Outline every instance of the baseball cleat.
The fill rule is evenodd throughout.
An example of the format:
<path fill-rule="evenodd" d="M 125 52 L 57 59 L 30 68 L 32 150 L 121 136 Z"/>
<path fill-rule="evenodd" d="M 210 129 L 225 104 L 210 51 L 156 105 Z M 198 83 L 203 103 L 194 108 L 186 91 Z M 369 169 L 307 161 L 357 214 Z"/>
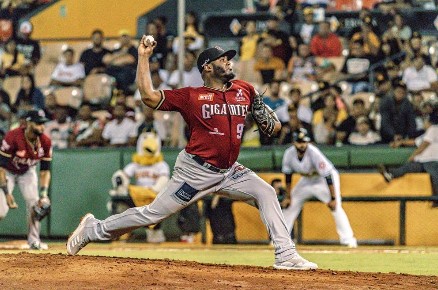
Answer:
<path fill-rule="evenodd" d="M 90 213 L 89 213 L 82 217 L 82 218 L 78 226 L 75 231 L 71 234 L 67 242 L 67 253 L 70 255 L 75 255 L 90 242 L 89 238 L 86 237 L 84 229 L 88 221 L 90 221 L 94 219 L 94 215 Z"/>
<path fill-rule="evenodd" d="M 316 263 L 310 262 L 303 258 L 297 253 L 292 258 L 286 261 L 282 262 L 276 263 L 273 265 L 274 269 L 281 270 L 313 270 L 318 269 L 318 267 Z"/>
<path fill-rule="evenodd" d="M 35 241 L 37 242 L 34 242 L 29 245 L 29 249 L 32 250 L 48 250 L 48 244 L 41 242 Z"/>

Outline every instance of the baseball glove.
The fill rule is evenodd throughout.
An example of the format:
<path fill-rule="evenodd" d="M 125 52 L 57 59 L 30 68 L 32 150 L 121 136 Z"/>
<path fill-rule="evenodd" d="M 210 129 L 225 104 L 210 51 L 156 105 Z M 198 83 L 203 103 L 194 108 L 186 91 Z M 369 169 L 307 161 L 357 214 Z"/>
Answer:
<path fill-rule="evenodd" d="M 34 215 L 37 220 L 40 221 L 50 213 L 51 209 L 51 204 L 49 198 L 46 197 L 42 197 L 38 202 L 38 203 L 33 206 Z"/>
<path fill-rule="evenodd" d="M 259 129 L 265 134 L 270 137 L 274 134 L 275 122 L 278 122 L 278 118 L 273 110 L 263 102 L 263 96 L 256 92 L 252 106 L 251 111 L 253 118 L 257 124 Z"/>

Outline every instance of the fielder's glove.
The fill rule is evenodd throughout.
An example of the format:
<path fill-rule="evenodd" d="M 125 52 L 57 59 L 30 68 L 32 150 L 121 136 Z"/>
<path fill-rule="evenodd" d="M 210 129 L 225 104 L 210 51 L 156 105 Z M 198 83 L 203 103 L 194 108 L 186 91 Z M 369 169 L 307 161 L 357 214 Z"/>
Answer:
<path fill-rule="evenodd" d="M 40 221 L 50 213 L 51 209 L 51 205 L 50 201 L 48 197 L 42 197 L 38 202 L 38 203 L 33 206 L 34 216 L 38 221 Z"/>
<path fill-rule="evenodd" d="M 253 102 L 251 110 L 252 115 L 260 130 L 265 134 L 270 137 L 274 134 L 275 122 L 278 122 L 278 118 L 273 110 L 263 102 L 263 96 L 256 92 Z"/>

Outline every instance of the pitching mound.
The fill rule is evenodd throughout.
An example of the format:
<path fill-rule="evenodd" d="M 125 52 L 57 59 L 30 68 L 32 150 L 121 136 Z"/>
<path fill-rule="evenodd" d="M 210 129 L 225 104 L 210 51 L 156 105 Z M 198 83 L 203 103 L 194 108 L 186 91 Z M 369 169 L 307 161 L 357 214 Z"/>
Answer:
<path fill-rule="evenodd" d="M 151 289 L 300 289 L 438 289 L 438 277 L 374 273 L 344 272 L 336 272 L 324 270 L 310 271 L 281 271 L 260 267 L 216 265 L 202 264 L 194 262 L 162 260 L 134 259 L 85 256 L 69 256 L 62 254 L 35 254 L 22 252 L 18 254 L 8 254 L 0 255 L 0 289 Z"/>

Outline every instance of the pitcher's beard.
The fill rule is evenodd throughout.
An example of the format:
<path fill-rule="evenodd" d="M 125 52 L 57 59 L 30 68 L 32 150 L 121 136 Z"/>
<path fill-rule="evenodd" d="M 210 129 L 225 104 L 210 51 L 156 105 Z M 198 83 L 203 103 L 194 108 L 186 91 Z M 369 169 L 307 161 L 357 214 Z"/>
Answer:
<path fill-rule="evenodd" d="M 221 67 L 217 66 L 213 64 L 213 66 L 214 76 L 220 79 L 225 83 L 226 83 L 235 78 L 235 75 L 233 71 L 231 71 L 228 73 Z"/>

